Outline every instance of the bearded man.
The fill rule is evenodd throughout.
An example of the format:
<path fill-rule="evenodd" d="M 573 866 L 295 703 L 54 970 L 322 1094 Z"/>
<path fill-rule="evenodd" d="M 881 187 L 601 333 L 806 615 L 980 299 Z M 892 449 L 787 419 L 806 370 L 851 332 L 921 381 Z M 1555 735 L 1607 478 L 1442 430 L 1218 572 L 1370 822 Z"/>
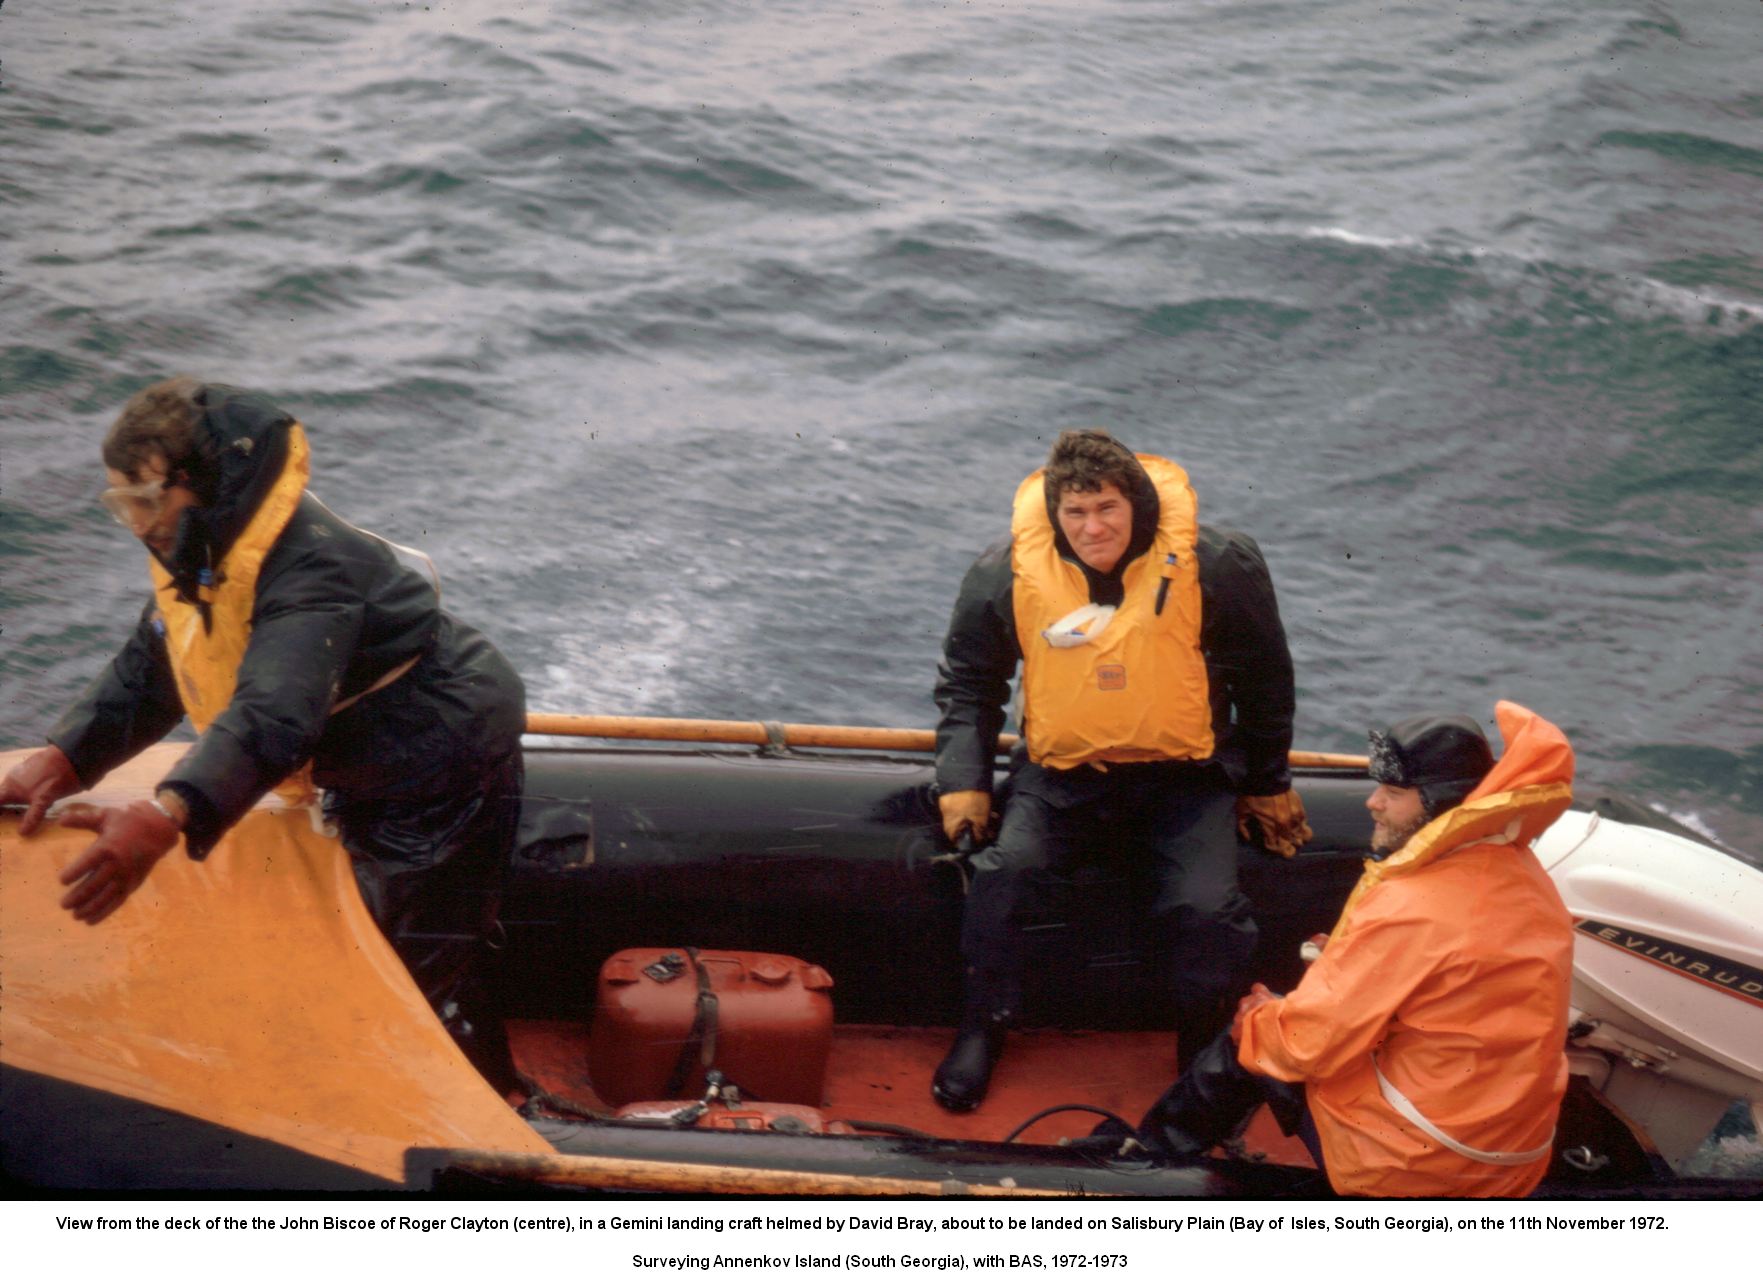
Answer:
<path fill-rule="evenodd" d="M 1135 1138 L 1158 1160 L 1195 1160 L 1232 1133 L 1265 1100 L 1287 1133 L 1302 1136 L 1337 1193 L 1366 1196 L 1508 1197 L 1530 1193 L 1547 1172 L 1555 1124 L 1568 1076 L 1565 1045 L 1572 966 L 1572 921 L 1530 845 L 1570 804 L 1573 753 L 1562 732 L 1531 711 L 1503 701 L 1496 710 L 1506 749 L 1497 766 L 1480 727 L 1467 716 L 1416 716 L 1371 734 L 1370 776 L 1379 784 L 1366 803 L 1374 824 L 1368 864 L 1332 933 L 1296 988 L 1282 998 L 1258 983 L 1239 1003 L 1233 1026 L 1213 1041 L 1140 1122 Z"/>

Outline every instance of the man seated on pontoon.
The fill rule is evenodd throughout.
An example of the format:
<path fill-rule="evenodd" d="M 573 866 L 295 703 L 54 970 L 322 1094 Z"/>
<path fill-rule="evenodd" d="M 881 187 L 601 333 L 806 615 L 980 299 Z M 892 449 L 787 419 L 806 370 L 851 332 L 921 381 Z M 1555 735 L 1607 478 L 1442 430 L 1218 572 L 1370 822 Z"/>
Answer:
<path fill-rule="evenodd" d="M 1570 804 L 1573 753 L 1561 731 L 1524 708 L 1501 702 L 1497 712 L 1506 750 L 1497 766 L 1481 729 L 1467 716 L 1420 716 L 1370 734 L 1373 834 L 1366 870 L 1320 954 L 1293 992 L 1281 998 L 1258 983 L 1240 1002 L 1233 1025 L 1208 1045 L 1141 1121 L 1134 1138 L 1161 1162 L 1192 1160 L 1226 1138 L 1265 1100 L 1288 1133 L 1302 1136 L 1338 1193 L 1369 1196 L 1500 1197 L 1531 1193 L 1547 1172 L 1555 1123 L 1568 1076 L 1565 1042 L 1572 970 L 1572 920 L 1530 845 Z"/>
<path fill-rule="evenodd" d="M 1136 454 L 1102 430 L 1062 433 L 1045 467 L 1026 478 L 1015 495 L 1010 538 L 981 555 L 962 580 L 938 674 L 937 778 L 943 828 L 951 841 L 969 833 L 980 845 L 961 929 L 965 1006 L 960 1032 L 933 1080 L 934 1098 L 952 1111 L 979 1105 L 1020 1007 L 1024 936 L 1035 881 L 1069 876 L 1087 858 L 1150 859 L 1155 883 L 1147 905 L 1166 934 L 1175 969 L 1179 1066 L 1224 1023 L 1256 941 L 1257 926 L 1237 882 L 1237 836 L 1254 828 L 1267 849 L 1290 857 L 1311 833 L 1287 765 L 1295 700 L 1292 663 L 1268 571 L 1257 544 L 1243 533 L 1202 524 L 1185 471 L 1165 458 Z M 995 839 L 992 804 L 994 759 L 1011 681 L 1020 662 L 1027 763 L 1018 773 Z"/>

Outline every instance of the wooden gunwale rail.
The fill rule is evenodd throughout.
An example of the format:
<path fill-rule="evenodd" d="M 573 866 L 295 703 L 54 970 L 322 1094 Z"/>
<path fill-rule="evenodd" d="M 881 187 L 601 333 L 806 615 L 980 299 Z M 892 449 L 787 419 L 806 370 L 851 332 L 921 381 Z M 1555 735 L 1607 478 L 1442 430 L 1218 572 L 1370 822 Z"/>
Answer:
<path fill-rule="evenodd" d="M 799 748 L 932 753 L 937 739 L 933 730 L 728 720 L 534 713 L 528 715 L 527 732 L 532 735 L 694 743 L 716 743 Z M 1295 750 L 1289 754 L 1293 768 L 1365 771 L 1368 762 L 1364 756 Z M 1007 752 L 1017 741 L 1015 734 L 999 736 L 999 753 Z"/>

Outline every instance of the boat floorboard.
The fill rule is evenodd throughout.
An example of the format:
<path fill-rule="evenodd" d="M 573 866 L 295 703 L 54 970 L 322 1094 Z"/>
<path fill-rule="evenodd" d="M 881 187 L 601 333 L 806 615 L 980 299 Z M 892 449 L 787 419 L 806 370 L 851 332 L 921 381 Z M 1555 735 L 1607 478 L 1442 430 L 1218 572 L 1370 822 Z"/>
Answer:
<path fill-rule="evenodd" d="M 942 1138 L 998 1142 L 1042 1110 L 1056 1105 L 1081 1104 L 1110 1110 L 1134 1122 L 1169 1084 L 1175 1053 L 1173 1033 L 1030 1030 L 1013 1033 L 982 1108 L 962 1115 L 943 1110 L 929 1095 L 929 1079 L 953 1037 L 951 1029 L 845 1025 L 835 1027 L 821 1112 L 825 1119 L 890 1124 Z M 594 1092 L 588 1070 L 589 1028 L 584 1022 L 512 1020 L 507 1025 L 517 1070 L 551 1096 L 597 1114 L 612 1112 Z M 1281 1165 L 1312 1166 L 1302 1143 L 1281 1135 L 1265 1107 L 1254 1116 L 1243 1137 L 1242 1151 Z M 1016 1137 L 1021 1144 L 1056 1144 L 1061 1137 L 1086 1135 L 1099 1119 L 1094 1112 L 1070 1111 L 1041 1118 Z"/>

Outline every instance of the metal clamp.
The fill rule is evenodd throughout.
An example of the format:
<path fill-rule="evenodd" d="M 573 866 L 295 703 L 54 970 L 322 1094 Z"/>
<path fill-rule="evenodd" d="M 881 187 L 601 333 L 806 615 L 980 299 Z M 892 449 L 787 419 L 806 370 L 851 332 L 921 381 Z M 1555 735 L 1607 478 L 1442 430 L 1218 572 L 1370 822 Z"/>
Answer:
<path fill-rule="evenodd" d="M 1583 1172 L 1595 1172 L 1607 1166 L 1610 1160 L 1607 1156 L 1594 1152 L 1588 1145 L 1578 1145 L 1563 1151 L 1560 1158 L 1567 1164 Z"/>

